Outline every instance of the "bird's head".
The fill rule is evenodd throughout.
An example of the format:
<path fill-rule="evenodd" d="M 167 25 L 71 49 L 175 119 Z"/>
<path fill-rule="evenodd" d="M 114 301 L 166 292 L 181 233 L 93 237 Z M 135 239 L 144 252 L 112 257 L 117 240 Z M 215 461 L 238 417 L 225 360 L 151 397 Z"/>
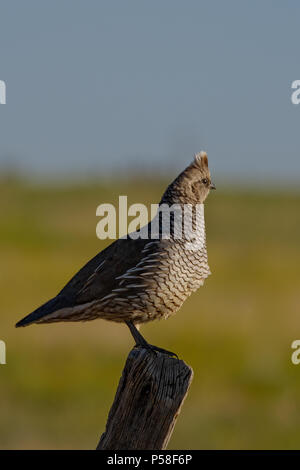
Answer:
<path fill-rule="evenodd" d="M 174 203 L 199 204 L 204 203 L 211 189 L 216 189 L 211 180 L 210 172 L 208 166 L 208 160 L 206 152 L 202 151 L 199 153 L 194 155 L 194 159 L 190 165 L 171 183 L 164 195 L 162 201 L 168 201 Z"/>

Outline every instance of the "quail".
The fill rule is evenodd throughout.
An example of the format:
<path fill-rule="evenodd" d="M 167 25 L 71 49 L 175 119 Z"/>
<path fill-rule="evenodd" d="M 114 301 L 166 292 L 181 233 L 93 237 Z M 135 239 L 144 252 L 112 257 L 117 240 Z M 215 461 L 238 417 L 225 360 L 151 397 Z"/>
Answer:
<path fill-rule="evenodd" d="M 87 321 L 99 318 L 127 324 L 137 345 L 165 352 L 165 350 L 149 344 L 139 332 L 139 325 L 157 319 L 165 319 L 179 310 L 185 300 L 202 285 L 210 273 L 207 256 L 204 214 L 204 203 L 211 189 L 215 189 L 210 176 L 207 154 L 202 151 L 194 156 L 192 163 L 167 187 L 158 206 L 158 231 L 153 230 L 153 220 L 134 234 L 119 238 L 89 261 L 86 265 L 79 270 L 57 295 L 18 322 L 15 327 L 21 327 L 36 323 L 45 323 L 75 321 Z M 163 221 L 166 210 L 175 207 L 171 214 L 167 234 Z M 184 208 L 189 208 L 189 216 L 185 216 Z M 176 211 L 181 213 L 181 217 L 176 217 Z M 185 226 L 189 226 L 189 230 L 185 230 Z"/>

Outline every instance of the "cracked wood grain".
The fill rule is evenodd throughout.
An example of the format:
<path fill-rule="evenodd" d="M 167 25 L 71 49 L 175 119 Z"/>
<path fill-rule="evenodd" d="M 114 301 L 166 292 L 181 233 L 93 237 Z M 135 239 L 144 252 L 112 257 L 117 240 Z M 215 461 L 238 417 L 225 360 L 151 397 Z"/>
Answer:
<path fill-rule="evenodd" d="M 131 350 L 128 357 L 119 383 L 114 401 L 109 414 L 105 432 L 101 436 L 97 450 L 108 450 L 157 450 L 166 448 L 172 433 L 183 402 L 186 396 L 193 377 L 193 370 L 181 360 L 169 356 L 160 352 L 155 352 L 139 347 Z"/>

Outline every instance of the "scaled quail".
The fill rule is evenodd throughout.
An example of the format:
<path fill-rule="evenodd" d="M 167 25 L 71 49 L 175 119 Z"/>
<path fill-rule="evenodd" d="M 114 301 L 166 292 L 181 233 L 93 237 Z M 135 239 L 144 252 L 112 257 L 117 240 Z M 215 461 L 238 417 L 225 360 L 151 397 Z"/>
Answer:
<path fill-rule="evenodd" d="M 16 327 L 26 326 L 35 323 L 47 323 L 65 321 L 86 321 L 100 318 L 117 322 L 126 322 L 137 345 L 163 351 L 162 349 L 149 344 L 137 329 L 140 324 L 156 319 L 167 318 L 178 311 L 188 296 L 202 285 L 210 273 L 207 257 L 204 217 L 204 202 L 211 189 L 215 189 L 210 177 L 207 154 L 201 151 L 192 162 L 168 187 L 163 195 L 158 207 L 158 231 L 153 230 L 153 221 L 135 233 L 135 237 L 129 236 L 118 239 L 88 262 L 66 285 L 56 296 L 17 323 Z M 164 214 L 170 207 L 174 208 L 168 228 L 168 237 L 164 225 Z M 175 217 L 185 207 L 190 208 L 189 216 Z M 185 231 L 185 225 L 191 228 Z M 200 213 L 200 221 L 196 219 Z"/>

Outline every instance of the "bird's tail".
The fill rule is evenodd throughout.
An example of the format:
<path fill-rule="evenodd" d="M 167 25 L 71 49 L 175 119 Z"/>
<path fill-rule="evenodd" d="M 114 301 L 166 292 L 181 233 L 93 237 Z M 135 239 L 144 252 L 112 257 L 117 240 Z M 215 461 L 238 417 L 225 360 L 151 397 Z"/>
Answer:
<path fill-rule="evenodd" d="M 26 316 L 15 325 L 17 328 L 27 326 L 38 321 L 43 317 L 65 306 L 64 300 L 62 297 L 58 296 L 51 299 L 47 302 L 28 315 Z"/>

